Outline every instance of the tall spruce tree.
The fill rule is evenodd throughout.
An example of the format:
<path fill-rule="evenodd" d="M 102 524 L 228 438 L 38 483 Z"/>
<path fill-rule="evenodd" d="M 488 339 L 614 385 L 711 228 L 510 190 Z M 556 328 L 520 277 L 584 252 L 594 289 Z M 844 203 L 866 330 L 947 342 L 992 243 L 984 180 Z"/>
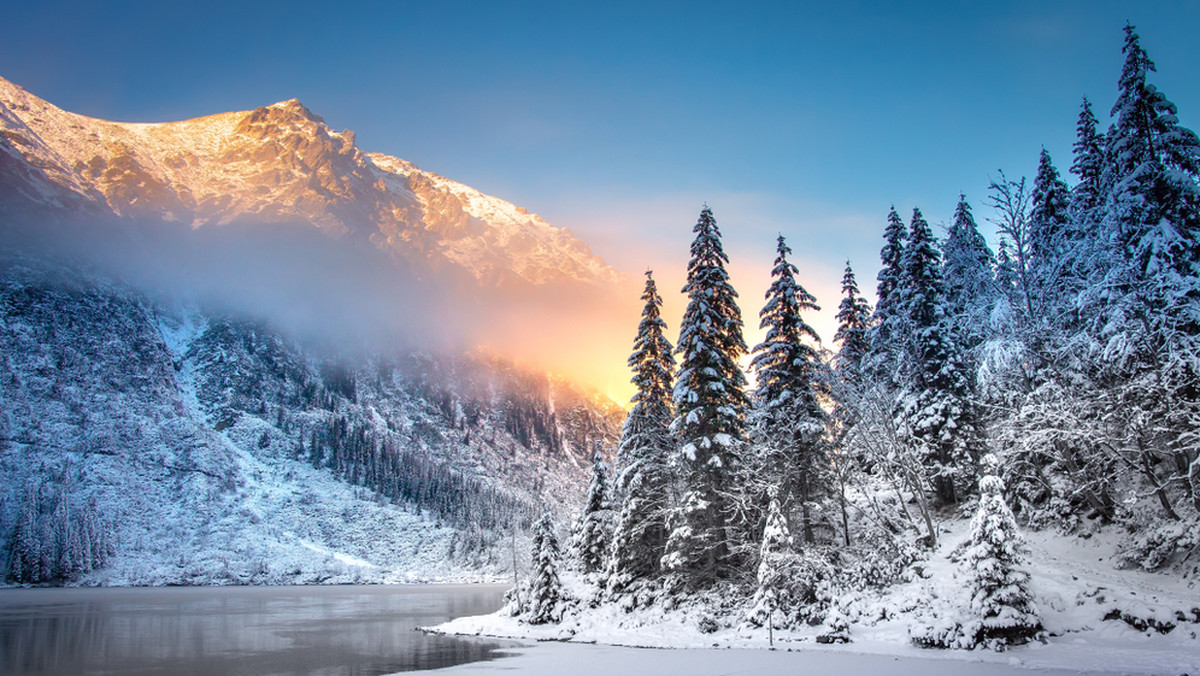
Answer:
<path fill-rule="evenodd" d="M 731 493 L 743 462 L 745 414 L 747 408 L 746 379 L 737 362 L 746 352 L 741 315 L 725 266 L 729 260 L 722 247 L 721 236 L 711 210 L 705 205 L 696 224 L 684 292 L 689 297 L 676 350 L 682 358 L 673 398 L 677 414 L 672 426 L 681 446 L 678 460 L 682 470 L 681 500 L 673 516 L 663 566 L 677 575 L 676 581 L 692 586 L 705 586 L 733 571 L 737 564 L 733 557 L 743 531 L 735 516 L 736 501 Z"/>
<path fill-rule="evenodd" d="M 754 437 L 760 447 L 760 456 L 765 466 L 780 474 L 779 485 L 784 504 L 800 509 L 805 543 L 814 543 L 813 518 L 814 501 L 827 492 L 828 467 L 823 436 L 827 416 L 819 401 L 821 360 L 815 345 L 820 343 L 817 334 L 803 319 L 802 311 L 819 311 L 814 298 L 795 279 L 797 268 L 787 259 L 791 251 L 781 234 L 777 241 L 777 254 L 772 271 L 772 283 L 765 295 L 766 303 L 760 313 L 760 328 L 767 330 L 764 341 L 755 347 L 751 367 L 756 375 Z"/>
<path fill-rule="evenodd" d="M 670 457 L 673 447 L 671 431 L 674 359 L 671 345 L 664 335 L 666 325 L 661 316 L 662 302 L 651 273 L 647 271 L 644 293 L 641 298 L 645 303 L 629 363 L 634 375 L 631 382 L 638 388 L 632 400 L 633 406 L 625 421 L 618 451 L 617 490 L 622 499 L 609 557 L 608 587 L 611 592 L 622 592 L 639 581 L 655 578 L 660 571 L 667 538 L 666 518 L 671 480 Z"/>
<path fill-rule="evenodd" d="M 901 432 L 923 457 L 937 497 L 944 504 L 956 503 L 959 493 L 956 485 L 973 479 L 972 446 L 977 440 L 975 415 L 969 396 L 969 381 L 947 317 L 944 285 L 939 252 L 928 224 L 918 209 L 914 209 L 910 230 L 910 240 L 904 256 L 904 275 L 901 287 L 904 305 L 913 334 L 902 374 L 905 384 L 896 420 Z"/>
<path fill-rule="evenodd" d="M 1176 107 L 1146 79 L 1155 66 L 1142 48 L 1132 25 L 1125 26 L 1125 63 L 1119 83 L 1119 95 L 1112 112 L 1116 120 L 1107 138 L 1106 211 L 1103 229 L 1108 255 L 1095 267 L 1107 271 L 1101 282 L 1084 289 L 1083 302 L 1091 336 L 1101 347 L 1097 373 L 1101 384 L 1121 400 L 1125 415 L 1155 420 L 1155 425 L 1130 424 L 1133 466 L 1142 469 L 1168 517 L 1177 518 L 1171 487 L 1180 485 L 1188 464 L 1195 458 L 1195 449 L 1184 442 L 1200 412 L 1200 241 L 1200 140 L 1194 132 L 1177 124 Z"/>
<path fill-rule="evenodd" d="M 956 339 L 965 353 L 971 351 L 984 341 L 988 315 L 996 296 L 993 272 L 995 262 L 993 254 L 979 230 L 965 196 L 961 194 L 943 248 L 946 306 Z"/>
<path fill-rule="evenodd" d="M 907 319 L 900 290 L 904 274 L 903 259 L 909 232 L 893 205 L 888 215 L 884 235 L 885 243 L 880 252 L 881 268 L 878 274 L 877 299 L 874 318 L 874 325 L 868 333 L 871 347 L 868 361 L 871 372 L 877 379 L 894 384 L 899 355 L 903 352 L 907 333 L 906 326 Z"/>
<path fill-rule="evenodd" d="M 860 292 L 849 261 L 847 261 L 842 283 L 843 296 L 837 316 L 838 326 L 834 339 L 840 346 L 834 361 L 834 371 L 830 380 L 833 406 L 830 423 L 832 448 L 839 449 L 829 456 L 841 521 L 844 542 L 849 547 L 851 540 L 846 493 L 849 477 L 857 465 L 850 456 L 846 443 L 851 430 L 866 405 L 864 395 L 870 388 L 870 378 L 864 367 L 870 350 L 869 333 L 872 309 Z"/>
<path fill-rule="evenodd" d="M 1105 274 L 1107 249 L 1101 229 L 1104 205 L 1107 193 L 1105 178 L 1107 161 L 1105 135 L 1097 131 L 1097 122 L 1090 101 L 1084 97 L 1076 128 L 1077 137 L 1073 147 L 1073 160 L 1070 170 L 1079 180 L 1070 193 L 1069 219 L 1067 223 L 1066 248 L 1060 263 L 1068 288 L 1063 289 L 1064 295 L 1073 302 L 1083 289 L 1085 281 Z"/>
<path fill-rule="evenodd" d="M 1039 158 L 1039 164 L 1032 191 L 1029 225 L 1030 254 L 1028 272 L 1033 293 L 1033 305 L 1040 320 L 1044 322 L 1056 315 L 1064 300 L 1064 294 L 1075 286 L 1062 266 L 1071 247 L 1070 220 L 1070 191 L 1062 179 L 1047 150 L 1042 148 Z"/>
<path fill-rule="evenodd" d="M 1104 196 L 1102 178 L 1105 164 L 1104 135 L 1097 131 L 1097 120 L 1088 99 L 1084 96 L 1076 128 L 1076 140 L 1073 146 L 1073 160 L 1070 170 L 1079 180 L 1071 193 L 1072 223 L 1087 223 L 1096 221 L 1095 210 L 1101 206 Z"/>
<path fill-rule="evenodd" d="M 871 307 L 859 289 L 849 260 L 847 260 L 842 281 L 842 290 L 843 296 L 836 317 L 839 325 L 833 340 L 839 345 L 836 362 L 838 371 L 844 379 L 852 378 L 857 379 L 861 376 L 863 362 L 870 348 L 868 337 L 871 314 Z"/>
<path fill-rule="evenodd" d="M 1158 265 L 1150 273 L 1174 269 L 1180 272 L 1189 271 L 1196 254 L 1196 232 L 1200 227 L 1200 187 L 1196 184 L 1200 171 L 1200 141 L 1192 131 L 1178 124 L 1175 105 L 1147 81 L 1147 73 L 1156 69 L 1143 49 L 1133 25 L 1126 25 L 1125 63 L 1119 84 L 1120 92 L 1111 114 L 1117 119 L 1108 140 L 1109 163 L 1106 184 L 1111 186 L 1107 201 L 1109 219 L 1107 230 L 1111 241 L 1121 248 L 1120 255 L 1133 259 L 1143 268 Z M 1142 246 L 1148 241 L 1166 246 Z"/>

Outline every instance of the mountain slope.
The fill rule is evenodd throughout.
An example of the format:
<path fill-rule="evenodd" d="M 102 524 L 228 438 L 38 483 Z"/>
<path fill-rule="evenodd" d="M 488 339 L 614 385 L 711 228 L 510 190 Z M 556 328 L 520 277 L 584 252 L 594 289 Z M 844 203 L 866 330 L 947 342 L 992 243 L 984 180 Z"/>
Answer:
<path fill-rule="evenodd" d="M 71 580 L 104 584 L 227 584 L 475 578 L 495 574 L 512 561 L 506 532 L 520 531 L 546 507 L 570 517 L 582 495 L 586 464 L 595 445 L 612 448 L 622 411 L 541 375 L 478 358 L 400 352 L 364 358 L 342 355 L 289 339 L 261 321 L 224 315 L 194 306 L 164 304 L 112 279 L 19 255 L 0 255 L 0 557 L 16 582 Z"/>

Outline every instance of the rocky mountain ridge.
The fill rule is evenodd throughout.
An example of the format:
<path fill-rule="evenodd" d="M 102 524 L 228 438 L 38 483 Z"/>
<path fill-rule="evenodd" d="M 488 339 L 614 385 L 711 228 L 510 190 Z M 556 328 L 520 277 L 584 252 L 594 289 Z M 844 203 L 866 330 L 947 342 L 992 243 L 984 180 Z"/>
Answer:
<path fill-rule="evenodd" d="M 360 151 L 352 131 L 335 131 L 295 98 L 249 111 L 223 113 L 179 122 L 155 123 L 113 123 L 64 111 L 0 77 L 0 208 L 24 207 L 67 214 L 107 214 L 125 218 L 174 221 L 198 228 L 244 223 L 277 223 L 307 225 L 333 238 L 368 242 L 383 252 L 431 274 L 465 275 L 481 288 L 529 288 L 567 284 L 602 287 L 620 282 L 623 276 L 598 258 L 574 235 L 517 206 L 387 155 Z"/>

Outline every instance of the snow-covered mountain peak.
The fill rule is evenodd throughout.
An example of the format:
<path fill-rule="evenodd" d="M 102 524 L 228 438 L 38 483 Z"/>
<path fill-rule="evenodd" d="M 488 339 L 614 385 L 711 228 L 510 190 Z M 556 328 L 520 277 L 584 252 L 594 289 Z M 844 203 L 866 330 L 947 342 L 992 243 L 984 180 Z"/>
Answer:
<path fill-rule="evenodd" d="M 243 222 L 273 222 L 312 226 L 332 237 L 365 240 L 395 256 L 430 270 L 462 268 L 484 288 L 560 284 L 610 285 L 623 279 L 568 230 L 551 225 L 528 210 L 387 155 L 361 152 L 351 131 L 336 132 L 296 98 L 249 110 L 166 123 L 118 123 L 66 112 L 0 77 L 0 178 L 4 179 L 5 193 L 46 208 L 99 209 L 123 216 L 185 222 L 195 227 Z"/>

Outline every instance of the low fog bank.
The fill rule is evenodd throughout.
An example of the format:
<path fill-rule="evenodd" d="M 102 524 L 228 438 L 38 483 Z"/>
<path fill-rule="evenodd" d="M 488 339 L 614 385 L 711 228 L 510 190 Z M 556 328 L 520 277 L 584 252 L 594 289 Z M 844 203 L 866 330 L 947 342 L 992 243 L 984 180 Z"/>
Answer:
<path fill-rule="evenodd" d="M 291 336 L 349 359 L 416 349 L 450 352 L 481 348 L 531 368 L 550 371 L 622 399 L 628 374 L 624 363 L 636 329 L 639 289 L 580 287 L 481 289 L 462 271 L 418 256 L 408 259 L 382 252 L 366 239 L 332 238 L 305 224 L 241 222 L 193 229 L 185 224 L 93 217 L 83 220 L 40 223 L 35 219 L 10 219 L 0 227 L 0 245 L 8 252 L 18 251 L 76 269 L 92 270 L 132 286 L 161 304 L 194 303 L 209 311 L 266 321 Z"/>

